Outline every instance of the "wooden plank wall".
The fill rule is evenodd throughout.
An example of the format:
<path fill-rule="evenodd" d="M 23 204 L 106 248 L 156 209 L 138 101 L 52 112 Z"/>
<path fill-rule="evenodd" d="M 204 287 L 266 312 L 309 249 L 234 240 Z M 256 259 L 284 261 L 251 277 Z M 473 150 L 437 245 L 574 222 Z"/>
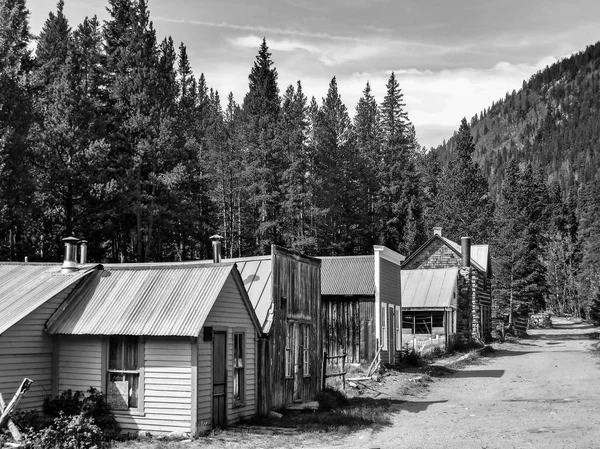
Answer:
<path fill-rule="evenodd" d="M 257 382 L 256 374 L 257 346 L 256 330 L 238 289 L 231 274 L 206 320 L 205 326 L 211 326 L 216 330 L 227 330 L 227 367 L 228 375 L 227 398 L 227 416 L 228 424 L 232 424 L 256 414 L 257 408 L 257 396 L 256 392 Z M 197 416 L 199 433 L 212 428 L 212 342 L 204 342 L 201 336 L 198 342 L 197 393 Z M 233 403 L 233 333 L 245 333 L 245 387 L 244 391 L 245 401 L 244 405 L 238 406 Z"/>
<path fill-rule="evenodd" d="M 361 330 L 360 351 L 360 363 L 370 363 L 374 358 L 376 353 L 375 322 L 375 303 L 373 298 L 369 301 L 360 301 L 359 308 Z"/>
<path fill-rule="evenodd" d="M 324 341 L 324 350 L 331 356 L 337 356 L 347 352 L 347 363 L 360 363 L 361 324 L 359 299 L 355 297 L 350 298 L 342 297 L 332 297 L 322 301 L 322 320 L 324 333 L 323 337 Z"/>
<path fill-rule="evenodd" d="M 72 291 L 75 285 L 66 289 L 10 328 L 0 336 L 0 391 L 8 402 L 25 377 L 32 379 L 33 383 L 30 389 L 21 402 L 19 408 L 20 410 L 41 409 L 44 398 L 52 392 L 52 371 L 53 341 L 51 336 L 44 331 L 45 323 Z"/>
<path fill-rule="evenodd" d="M 57 378 L 58 388 L 57 394 L 70 389 L 74 391 L 86 391 L 91 387 L 102 390 L 104 377 L 102 359 L 102 354 L 104 342 L 104 337 L 98 336 L 67 336 L 63 335 L 61 336 L 54 336 L 57 342 L 58 352 L 57 358 L 58 362 L 58 373 L 54 374 Z"/>
<path fill-rule="evenodd" d="M 274 315 L 270 338 L 271 342 L 271 390 L 268 396 L 270 400 L 269 409 L 278 409 L 294 401 L 294 380 L 285 378 L 285 349 L 288 323 L 293 322 L 311 325 L 309 358 L 310 376 L 303 377 L 301 388 L 301 401 L 312 401 L 321 388 L 321 378 L 323 347 L 323 342 L 321 334 L 321 302 L 320 265 L 319 261 L 298 255 L 278 248 L 274 248 L 272 269 L 273 285 L 272 291 Z"/>

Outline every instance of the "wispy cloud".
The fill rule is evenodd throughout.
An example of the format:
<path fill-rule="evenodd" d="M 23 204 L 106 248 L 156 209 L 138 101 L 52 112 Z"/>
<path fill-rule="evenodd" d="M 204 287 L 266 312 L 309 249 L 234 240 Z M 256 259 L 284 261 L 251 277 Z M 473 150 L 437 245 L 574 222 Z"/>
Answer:
<path fill-rule="evenodd" d="M 268 35 L 275 34 L 281 35 L 303 37 L 318 39 L 326 39 L 340 41 L 356 42 L 360 40 L 359 38 L 348 36 L 302 30 L 295 28 L 284 28 L 263 26 L 234 24 L 226 22 L 215 22 L 187 19 L 174 19 L 160 16 L 151 18 L 155 21 L 159 21 L 171 23 L 194 25 L 252 32 Z"/>

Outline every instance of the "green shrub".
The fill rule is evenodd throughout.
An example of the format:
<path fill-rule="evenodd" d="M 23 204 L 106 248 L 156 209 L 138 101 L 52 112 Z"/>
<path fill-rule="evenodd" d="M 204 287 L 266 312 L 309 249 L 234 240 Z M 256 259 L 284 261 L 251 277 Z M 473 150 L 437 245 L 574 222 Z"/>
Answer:
<path fill-rule="evenodd" d="M 51 425 L 37 431 L 30 432 L 26 437 L 30 441 L 32 449 L 99 449 L 108 447 L 108 444 L 101 429 L 94 422 L 93 417 L 82 414 L 68 416 L 59 411 L 59 416 L 54 419 Z"/>
<path fill-rule="evenodd" d="M 316 399 L 319 403 L 319 411 L 330 411 L 349 404 L 349 402 L 346 396 L 340 391 L 336 389 L 330 388 L 325 388 L 317 395 Z"/>

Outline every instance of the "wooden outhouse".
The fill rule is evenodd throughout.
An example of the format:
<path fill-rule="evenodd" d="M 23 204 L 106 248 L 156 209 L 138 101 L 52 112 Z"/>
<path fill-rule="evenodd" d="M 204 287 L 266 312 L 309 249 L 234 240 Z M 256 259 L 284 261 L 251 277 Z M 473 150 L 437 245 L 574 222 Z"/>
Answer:
<path fill-rule="evenodd" d="M 93 282 L 71 295 L 46 324 L 46 330 L 54 339 L 52 387 L 49 391 L 56 395 L 66 390 L 86 390 L 93 387 L 103 391 L 123 432 L 179 433 L 194 435 L 212 428 L 225 426 L 254 415 L 257 407 L 256 378 L 256 357 L 257 339 L 261 329 L 235 264 L 166 263 L 107 265 L 93 274 Z"/>
<path fill-rule="evenodd" d="M 471 245 L 470 237 L 463 237 L 460 245 L 442 236 L 442 228 L 434 228 L 434 233 L 431 238 L 405 260 L 402 265 L 402 270 L 437 269 L 455 267 L 459 268 L 457 277 L 458 287 L 457 310 L 457 338 L 464 341 L 487 339 L 491 332 L 492 295 L 491 290 L 491 267 L 489 245 Z"/>
<path fill-rule="evenodd" d="M 336 356 L 346 353 L 348 363 L 370 363 L 378 355 L 383 363 L 393 364 L 399 361 L 402 342 L 401 328 L 402 310 L 400 266 L 405 257 L 385 246 L 374 246 L 374 255 L 356 256 L 322 257 L 321 285 L 324 338 L 324 350 L 331 356 Z"/>
<path fill-rule="evenodd" d="M 280 409 L 291 404 L 314 400 L 321 387 L 322 364 L 321 295 L 320 260 L 274 245 L 271 249 L 271 255 L 231 259 L 226 260 L 237 263 L 243 282 L 262 328 L 263 337 L 259 340 L 257 389 L 259 413 L 265 414 L 274 409 Z"/>
<path fill-rule="evenodd" d="M 24 410 L 41 409 L 44 399 L 52 390 L 52 367 L 54 351 L 53 337 L 44 331 L 46 322 L 65 300 L 84 285 L 89 278 L 100 268 L 96 265 L 81 265 L 77 271 L 63 271 L 61 264 L 21 263 L 1 262 L 0 267 L 0 390 L 8 402 L 25 377 L 33 380 L 33 384 L 21 402 L 19 408 Z"/>

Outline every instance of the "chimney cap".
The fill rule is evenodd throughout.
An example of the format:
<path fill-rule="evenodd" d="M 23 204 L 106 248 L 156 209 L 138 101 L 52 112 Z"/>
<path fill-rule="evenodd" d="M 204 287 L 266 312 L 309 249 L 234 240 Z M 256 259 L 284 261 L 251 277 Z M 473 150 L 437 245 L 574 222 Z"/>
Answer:
<path fill-rule="evenodd" d="M 433 231 L 434 235 L 437 235 L 442 236 L 442 227 L 440 226 L 435 226 L 434 228 L 433 226 Z"/>
<path fill-rule="evenodd" d="M 222 240 L 223 238 L 223 237 L 217 234 L 210 236 L 209 238 L 214 241 L 215 240 Z"/>
<path fill-rule="evenodd" d="M 72 236 L 61 239 L 66 243 L 70 243 L 75 244 L 79 242 L 79 239 L 75 237 Z"/>

